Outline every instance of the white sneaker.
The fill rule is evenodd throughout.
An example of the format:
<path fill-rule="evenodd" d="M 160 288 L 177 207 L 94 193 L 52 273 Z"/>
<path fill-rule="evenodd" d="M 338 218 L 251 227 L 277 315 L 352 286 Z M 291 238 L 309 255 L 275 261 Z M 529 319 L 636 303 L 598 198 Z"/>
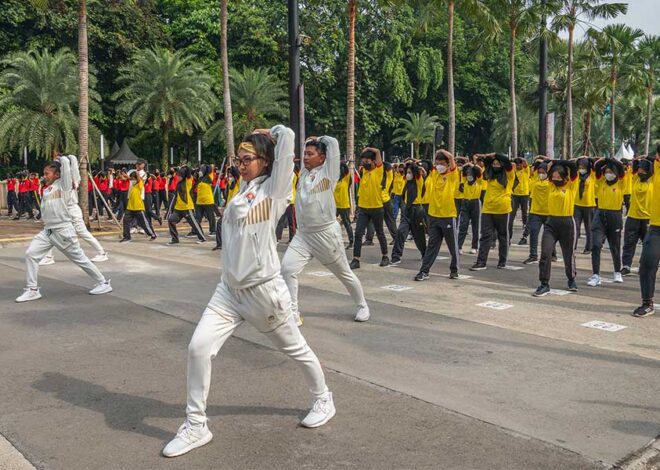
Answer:
<path fill-rule="evenodd" d="M 90 260 L 93 262 L 96 263 L 107 261 L 108 259 L 107 253 L 103 252 L 105 253 L 98 254 Z"/>
<path fill-rule="evenodd" d="M 464 254 L 462 249 L 460 250 L 459 251 L 459 255 L 463 255 Z"/>
<path fill-rule="evenodd" d="M 293 313 L 293 318 L 296 323 L 297 326 L 299 327 L 303 326 L 303 318 L 301 314 L 299 313 Z"/>
<path fill-rule="evenodd" d="M 600 276 L 596 274 L 593 274 L 589 279 L 587 282 L 587 285 L 591 287 L 593 287 L 600 286 L 602 282 L 601 281 Z"/>
<path fill-rule="evenodd" d="M 475 249 L 471 249 L 470 252 L 470 254 L 477 254 L 477 250 Z"/>
<path fill-rule="evenodd" d="M 369 320 L 370 316 L 370 311 L 369 307 L 365 305 L 365 306 L 360 307 L 355 317 L 355 321 L 358 322 L 365 322 Z"/>
<path fill-rule="evenodd" d="M 322 426 L 326 423 L 335 415 L 336 411 L 333 400 L 332 393 L 328 392 L 326 396 L 315 401 L 311 410 L 305 418 L 301 422 L 301 426 L 308 428 L 314 428 Z"/>
<path fill-rule="evenodd" d="M 178 430 L 176 435 L 165 447 L 162 451 L 163 456 L 168 457 L 175 457 L 183 455 L 194 449 L 202 446 L 208 443 L 212 440 L 213 436 L 205 422 L 203 425 L 193 425 L 186 420 Z"/>
<path fill-rule="evenodd" d="M 613 278 L 613 282 L 616 283 L 623 283 L 623 277 L 621 273 L 622 272 L 615 272 Z"/>
<path fill-rule="evenodd" d="M 91 291 L 90 289 L 89 294 L 94 295 L 99 295 L 109 293 L 113 290 L 110 283 L 110 280 L 105 280 L 107 281 L 97 284 Z"/>
<path fill-rule="evenodd" d="M 39 261 L 39 266 L 44 266 L 51 265 L 55 263 L 54 257 L 50 256 L 46 256 Z"/>
<path fill-rule="evenodd" d="M 130 229 L 130 233 L 132 234 L 136 234 L 138 232 L 137 228 L 134 227 Z"/>
<path fill-rule="evenodd" d="M 40 294 L 40 290 L 37 286 L 37 288 L 25 288 L 22 295 L 15 299 L 16 302 L 25 302 L 39 299 L 43 296 Z"/>

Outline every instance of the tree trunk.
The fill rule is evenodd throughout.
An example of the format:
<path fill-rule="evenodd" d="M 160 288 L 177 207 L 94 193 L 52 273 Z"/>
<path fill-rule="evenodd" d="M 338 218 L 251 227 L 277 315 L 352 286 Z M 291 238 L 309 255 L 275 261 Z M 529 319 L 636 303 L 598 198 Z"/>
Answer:
<path fill-rule="evenodd" d="M 563 143 L 562 156 L 563 159 L 568 159 L 572 158 L 573 134 L 573 115 L 572 92 L 573 59 L 574 37 L 574 28 L 569 26 L 568 53 L 567 84 L 566 93 L 566 115 L 564 132 L 565 138 Z"/>
<path fill-rule="evenodd" d="M 644 155 L 648 156 L 650 151 L 651 131 L 652 118 L 654 101 L 653 91 L 653 87 L 649 87 L 647 90 L 647 110 L 646 123 L 645 144 L 645 148 Z M 655 83 L 654 79 L 651 83 Z"/>
<path fill-rule="evenodd" d="M 227 10 L 228 0 L 221 0 L 221 55 L 223 82 L 224 123 L 225 133 L 225 143 L 227 160 L 233 166 L 233 159 L 235 155 L 234 142 L 233 119 L 229 80 L 228 50 L 227 49 Z"/>
<path fill-rule="evenodd" d="M 354 205 L 355 197 L 354 179 L 355 165 L 354 141 L 355 125 L 355 60 L 355 30 L 356 8 L 356 0 L 349 0 L 348 5 L 348 17 L 349 21 L 348 42 L 348 60 L 347 83 L 347 114 L 346 147 L 346 156 L 348 163 L 351 177 L 350 192 L 351 214 L 355 209 Z"/>
<path fill-rule="evenodd" d="M 448 105 L 449 117 L 448 142 L 448 151 L 453 154 L 455 154 L 455 135 L 456 127 L 455 106 L 454 89 L 453 66 L 453 41 L 454 19 L 454 8 L 455 4 L 454 0 L 449 0 L 448 11 L 448 38 L 447 55 Z"/>
<path fill-rule="evenodd" d="M 612 82 L 612 92 L 610 100 L 610 116 L 611 120 L 610 127 L 610 150 L 611 152 L 610 157 L 614 157 L 616 149 L 615 148 L 615 97 L 616 91 L 617 73 L 615 68 L 613 67 L 611 76 Z"/>
<path fill-rule="evenodd" d="M 78 25 L 78 50 L 79 56 L 78 60 L 79 90 L 79 159 L 81 179 L 79 191 L 79 199 L 85 225 L 89 227 L 88 194 L 88 162 L 89 144 L 88 121 L 89 117 L 88 60 L 87 21 L 87 9 L 86 0 L 79 0 Z"/>
<path fill-rule="evenodd" d="M 419 159 L 420 151 L 420 143 L 419 141 L 415 141 L 414 144 L 414 157 L 415 159 Z"/>
<path fill-rule="evenodd" d="M 162 129 L 162 139 L 161 162 L 161 166 L 165 172 L 169 167 L 168 156 L 169 150 L 169 128 L 165 126 Z"/>
<path fill-rule="evenodd" d="M 510 49 L 509 53 L 510 65 L 510 89 L 511 111 L 511 129 L 512 133 L 511 138 L 511 154 L 512 158 L 518 157 L 518 128 L 517 115 L 516 98 L 515 75 L 515 46 L 516 28 L 512 26 L 510 36 Z"/>
<path fill-rule="evenodd" d="M 585 111 L 583 115 L 583 134 L 582 151 L 583 155 L 588 156 L 590 155 L 591 139 L 591 134 L 592 112 L 590 111 Z"/>

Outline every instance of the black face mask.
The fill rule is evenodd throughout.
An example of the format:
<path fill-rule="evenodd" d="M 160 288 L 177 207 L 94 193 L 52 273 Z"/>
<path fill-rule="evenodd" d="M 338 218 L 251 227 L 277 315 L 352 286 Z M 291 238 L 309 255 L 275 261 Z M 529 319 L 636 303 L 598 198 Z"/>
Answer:
<path fill-rule="evenodd" d="M 492 170 L 494 174 L 498 174 L 502 172 L 502 167 L 492 167 Z"/>
<path fill-rule="evenodd" d="M 552 180 L 552 182 L 555 186 L 560 187 L 564 185 L 564 181 L 562 180 Z"/>
<path fill-rule="evenodd" d="M 372 164 L 370 163 L 364 163 L 363 165 L 364 169 L 369 170 L 372 168 Z"/>
<path fill-rule="evenodd" d="M 649 179 L 651 175 L 649 174 L 639 174 L 639 177 L 642 182 L 645 182 Z"/>

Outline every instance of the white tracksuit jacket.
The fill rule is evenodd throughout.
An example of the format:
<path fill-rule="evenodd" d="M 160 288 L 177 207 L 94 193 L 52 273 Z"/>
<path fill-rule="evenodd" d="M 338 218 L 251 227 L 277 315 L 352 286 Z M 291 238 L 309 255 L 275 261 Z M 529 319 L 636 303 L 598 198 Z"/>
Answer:
<path fill-rule="evenodd" d="M 297 194 L 295 206 L 298 229 L 301 233 L 312 232 L 320 232 L 336 224 L 336 205 L 334 197 L 334 192 L 340 173 L 340 157 L 338 141 L 332 137 L 324 136 L 318 139 L 326 145 L 326 159 L 324 164 L 310 171 L 302 168 L 299 176 Z"/>
<path fill-rule="evenodd" d="M 222 253 L 223 270 L 222 279 L 232 289 L 245 289 L 271 280 L 280 275 L 280 262 L 276 248 L 275 229 L 278 221 L 285 211 L 292 187 L 295 133 L 284 125 L 277 125 L 270 130 L 271 136 L 276 140 L 275 156 L 270 177 L 262 176 L 247 183 L 243 181 L 239 191 L 232 199 L 224 211 L 222 227 L 223 248 Z"/>
<path fill-rule="evenodd" d="M 60 174 L 60 178 L 44 189 L 41 204 L 41 214 L 45 229 L 57 229 L 72 226 L 72 217 L 68 208 L 71 203 L 72 205 L 73 193 L 71 190 L 73 182 L 70 162 L 67 158 L 63 158 L 59 160 L 61 165 Z"/>

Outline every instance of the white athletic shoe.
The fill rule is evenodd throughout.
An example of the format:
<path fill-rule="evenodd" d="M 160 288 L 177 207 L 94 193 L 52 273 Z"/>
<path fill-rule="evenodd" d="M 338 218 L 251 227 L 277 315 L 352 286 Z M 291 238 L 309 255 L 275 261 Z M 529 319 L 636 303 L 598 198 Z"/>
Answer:
<path fill-rule="evenodd" d="M 43 296 L 40 294 L 40 290 L 37 286 L 37 288 L 25 288 L 22 295 L 15 299 L 15 301 L 20 303 L 39 299 Z"/>
<path fill-rule="evenodd" d="M 311 410 L 305 418 L 301 422 L 301 426 L 308 428 L 314 428 L 322 426 L 326 423 L 335 415 L 336 411 L 333 400 L 332 393 L 328 392 L 326 396 L 315 401 Z"/>
<path fill-rule="evenodd" d="M 105 253 L 98 254 L 90 260 L 93 262 L 96 263 L 107 261 L 108 259 L 107 253 L 103 252 Z"/>
<path fill-rule="evenodd" d="M 600 276 L 596 274 L 593 274 L 589 279 L 587 282 L 587 285 L 591 287 L 595 287 L 600 286 L 602 282 L 601 281 Z"/>
<path fill-rule="evenodd" d="M 464 254 L 462 249 L 460 250 L 459 251 L 459 255 L 463 255 Z"/>
<path fill-rule="evenodd" d="M 54 257 L 50 256 L 46 256 L 39 261 L 39 266 L 44 266 L 51 265 L 55 263 Z"/>
<path fill-rule="evenodd" d="M 301 314 L 299 313 L 293 313 L 293 318 L 296 323 L 297 326 L 300 327 L 303 325 L 303 318 Z"/>
<path fill-rule="evenodd" d="M 136 234 L 138 233 L 138 229 L 135 227 L 134 227 L 130 229 L 130 233 L 132 234 Z"/>
<path fill-rule="evenodd" d="M 613 282 L 616 283 L 623 283 L 623 277 L 621 272 L 615 272 L 613 278 Z"/>
<path fill-rule="evenodd" d="M 471 249 L 470 252 L 470 254 L 477 254 L 477 250 L 475 249 Z"/>
<path fill-rule="evenodd" d="M 107 281 L 97 284 L 91 291 L 90 289 L 89 294 L 94 295 L 99 295 L 109 293 L 113 290 L 110 283 L 110 280 L 105 280 Z"/>
<path fill-rule="evenodd" d="M 365 322 L 369 320 L 370 316 L 370 311 L 369 307 L 365 305 L 365 306 L 360 307 L 356 315 L 354 320 L 357 322 Z"/>
<path fill-rule="evenodd" d="M 175 457 L 183 455 L 194 449 L 202 446 L 208 443 L 212 440 L 213 436 L 205 422 L 203 425 L 193 425 L 186 420 L 179 428 L 175 437 L 166 445 L 162 451 L 163 456 L 168 457 Z"/>

